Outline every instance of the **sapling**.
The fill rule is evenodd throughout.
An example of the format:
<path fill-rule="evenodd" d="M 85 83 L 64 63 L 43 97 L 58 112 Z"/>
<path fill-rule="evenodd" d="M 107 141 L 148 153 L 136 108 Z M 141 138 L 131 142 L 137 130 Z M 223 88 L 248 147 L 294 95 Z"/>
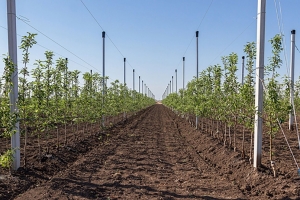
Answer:
<path fill-rule="evenodd" d="M 41 146 L 40 141 L 41 133 L 44 132 L 44 126 L 42 118 L 43 116 L 43 102 L 45 95 L 43 88 L 42 80 L 43 76 L 42 67 L 44 65 L 42 61 L 41 60 L 37 60 L 35 64 L 37 66 L 36 68 L 32 70 L 32 76 L 35 80 L 33 82 L 33 96 L 32 96 L 34 111 L 34 123 L 36 127 L 35 131 L 37 135 L 38 141 L 39 157 L 41 162 Z"/>
<path fill-rule="evenodd" d="M 203 102 L 207 102 L 207 107 L 211 109 L 201 109 L 205 111 L 202 114 L 203 117 L 207 117 L 210 121 L 209 122 L 210 124 L 209 129 L 210 127 L 209 134 L 210 132 L 211 136 L 214 136 L 214 132 L 213 128 L 214 128 L 213 124 L 214 120 L 214 101 L 212 91 L 213 93 L 213 84 L 212 71 L 212 67 L 210 66 L 206 69 L 206 73 L 203 78 L 203 86 L 204 91 L 199 91 L 202 93 L 202 100 Z M 203 95 L 204 93 L 205 95 L 204 97 Z M 200 104 L 201 106 L 201 101 Z"/>
<path fill-rule="evenodd" d="M 67 119 L 66 119 L 69 113 L 67 112 L 69 111 L 68 106 L 68 93 L 69 89 L 68 84 L 68 66 L 67 68 L 68 63 L 68 59 L 65 59 L 64 66 L 64 82 L 63 86 L 64 98 L 64 120 L 65 128 L 64 130 L 65 134 L 64 145 L 66 148 L 67 144 Z"/>
<path fill-rule="evenodd" d="M 280 75 L 276 71 L 277 68 L 280 68 L 282 61 L 280 57 L 280 54 L 283 49 L 282 46 L 282 40 L 281 35 L 277 34 L 270 41 L 272 46 L 272 50 L 273 56 L 269 60 L 269 65 L 265 69 L 266 74 L 269 75 L 268 84 L 267 82 L 265 94 L 266 93 L 264 102 L 265 106 L 266 120 L 266 125 L 268 129 L 267 133 L 269 134 L 270 152 L 269 150 L 270 160 L 271 166 L 273 170 L 274 176 L 275 178 L 277 175 L 277 173 L 275 165 L 275 161 L 273 160 L 274 150 L 273 145 L 273 141 L 279 129 L 278 123 L 278 119 L 282 122 L 284 117 L 288 115 L 290 109 L 284 102 L 279 93 L 280 89 L 277 78 Z"/>
<path fill-rule="evenodd" d="M 56 66 L 54 70 L 53 71 L 53 88 L 54 96 L 55 116 L 61 116 L 60 109 L 60 104 L 62 93 L 62 79 L 61 70 L 61 66 L 63 66 L 63 61 L 62 59 L 58 59 L 56 62 Z M 54 119 L 54 123 L 56 124 L 57 140 L 57 149 L 58 151 L 60 147 L 59 134 L 59 124 L 61 121 L 61 119 L 57 117 L 55 118 Z"/>
<path fill-rule="evenodd" d="M 234 136 L 233 141 L 234 151 L 236 151 L 236 132 L 238 120 L 238 114 L 240 111 L 240 99 L 238 93 L 239 89 L 239 85 L 237 79 L 236 73 L 237 71 L 237 67 L 238 57 L 236 53 L 231 53 L 228 57 L 229 66 L 228 67 L 228 78 L 226 78 L 225 83 L 227 79 L 230 85 L 229 98 L 228 98 L 231 103 L 231 114 L 233 119 L 232 121 L 234 130 Z"/>
<path fill-rule="evenodd" d="M 228 132 L 229 136 L 229 144 L 230 148 L 232 145 L 231 130 L 231 126 L 234 126 L 234 139 L 233 143 L 234 147 L 234 150 L 236 150 L 236 132 L 237 118 L 237 114 L 239 111 L 239 105 L 238 94 L 237 96 L 239 86 L 237 80 L 236 74 L 237 68 L 237 63 L 238 57 L 236 53 L 232 53 L 228 56 L 222 57 L 223 65 L 224 63 L 225 76 L 224 85 L 223 83 L 225 98 L 225 107 L 224 107 L 227 118 L 227 124 L 229 128 Z M 226 142 L 226 137 L 225 140 Z"/>
<path fill-rule="evenodd" d="M 228 61 L 228 57 L 226 56 L 221 57 L 221 58 L 223 65 L 224 72 L 225 78 L 223 85 L 223 89 L 224 97 L 222 109 L 224 122 L 225 123 L 224 138 L 224 146 L 228 145 L 227 144 L 227 134 L 228 116 L 228 112 L 230 104 L 228 104 L 228 97 L 229 85 L 227 80 L 226 82 L 226 77 L 228 77 L 227 70 L 229 64 Z M 229 132 L 229 137 L 230 143 L 229 141 L 229 146 L 231 146 L 231 139 L 230 130 Z"/>
<path fill-rule="evenodd" d="M 252 163 L 252 151 L 253 139 L 254 119 L 253 114 L 255 113 L 254 96 L 254 79 L 253 75 L 254 69 L 254 63 L 256 56 L 256 46 L 254 42 L 248 42 L 244 47 L 244 51 L 246 55 L 247 60 L 246 61 L 246 69 L 248 73 L 247 74 L 245 78 L 244 85 L 240 88 L 241 104 L 242 114 L 241 119 L 244 126 L 243 127 L 242 151 L 242 156 L 244 159 L 245 155 L 245 150 L 244 146 L 245 140 L 245 127 L 251 130 L 250 135 L 250 147 L 249 160 L 251 165 Z"/>
<path fill-rule="evenodd" d="M 202 119 L 207 118 L 208 118 L 210 121 L 209 116 L 211 112 L 209 108 L 211 103 L 212 103 L 209 98 L 211 96 L 212 86 L 212 81 L 210 76 L 211 70 L 211 68 L 206 69 L 208 70 L 203 70 L 199 75 L 198 79 L 196 79 L 195 91 L 194 92 L 195 110 L 193 114 L 194 114 Z M 210 130 L 212 128 L 209 126 L 207 126 L 207 133 L 208 131 L 211 135 L 212 134 Z M 201 124 L 205 123 L 202 120 Z M 210 125 L 209 122 L 208 125 Z"/>
<path fill-rule="evenodd" d="M 214 65 L 212 69 L 213 71 L 213 93 L 212 98 L 213 96 L 215 114 L 215 118 L 217 121 L 217 129 L 215 134 L 217 135 L 217 139 L 218 139 L 220 143 L 220 139 L 221 141 L 219 130 L 219 124 L 221 120 L 222 114 L 220 111 L 220 108 L 221 104 L 220 99 L 222 99 L 221 86 L 222 70 L 220 65 Z"/>
<path fill-rule="evenodd" d="M 54 90 L 56 102 L 56 105 L 60 105 L 57 108 L 57 113 L 60 112 L 58 116 L 63 116 L 64 132 L 64 146 L 66 146 L 67 142 L 67 130 L 66 132 L 67 116 L 68 112 L 67 103 L 68 82 L 67 77 L 67 63 L 66 59 L 60 58 L 56 61 L 56 62 L 55 77 L 55 83 Z M 57 138 L 59 138 L 58 135 Z"/>
<path fill-rule="evenodd" d="M 92 99 L 93 93 L 92 85 L 93 83 L 93 77 L 91 73 L 87 72 L 83 74 L 84 84 L 82 92 L 82 98 L 83 96 L 82 103 L 83 108 L 85 105 L 86 104 L 92 105 L 93 103 L 93 97 Z M 88 108 L 84 108 L 86 109 L 86 111 L 82 113 L 84 114 L 83 119 L 85 123 L 84 134 L 86 130 L 87 132 L 88 130 L 88 121 L 92 119 L 93 111 L 88 109 L 91 107 Z"/>
<path fill-rule="evenodd" d="M 43 76 L 43 88 L 45 95 L 46 102 L 45 103 L 43 111 L 45 115 L 45 118 L 46 122 L 44 122 L 46 130 L 45 133 L 48 140 L 49 132 L 49 127 L 52 123 L 51 117 L 52 109 L 51 105 L 50 104 L 50 97 L 52 93 L 53 88 L 52 85 L 52 80 L 51 80 L 53 72 L 52 67 L 53 61 L 53 56 L 54 56 L 53 52 L 49 51 L 46 51 L 45 53 L 46 59 L 44 62 L 45 64 L 41 66 L 44 71 Z M 49 154 L 49 144 L 47 139 L 47 154 Z"/>
<path fill-rule="evenodd" d="M 74 131 L 74 136 L 76 141 L 77 140 L 76 133 L 78 133 L 79 123 L 80 122 L 79 117 L 80 110 L 78 109 L 79 99 L 79 88 L 80 90 L 79 83 L 79 77 L 80 71 L 76 70 L 70 72 L 70 80 L 71 84 L 70 97 L 70 101 L 72 105 L 73 106 L 69 109 L 73 110 L 71 112 L 72 116 L 73 114 L 72 120 L 72 124 L 73 122 L 76 126 L 76 131 Z"/>
<path fill-rule="evenodd" d="M 20 86 L 19 87 L 19 94 L 18 101 L 20 109 L 22 112 L 22 116 L 24 127 L 24 132 L 25 136 L 24 141 L 24 168 L 26 168 L 27 160 L 27 151 L 26 153 L 28 135 L 27 130 L 27 124 L 26 119 L 27 121 L 27 115 L 26 110 L 27 112 L 26 106 L 27 108 L 26 101 L 26 94 L 28 90 L 28 85 L 26 77 L 30 76 L 29 75 L 29 72 L 27 68 L 27 64 L 29 63 L 29 50 L 36 42 L 35 37 L 37 34 L 28 33 L 28 36 L 23 36 L 21 42 L 21 44 L 19 48 L 23 51 L 23 61 L 24 67 L 20 70 L 20 74 L 24 75 L 22 76 L 24 77 L 19 77 Z"/>
<path fill-rule="evenodd" d="M 13 86 L 13 83 L 11 77 L 15 70 L 15 65 L 12 61 L 9 56 L 8 56 L 3 59 L 3 60 L 5 64 L 4 71 L 2 78 L 4 82 L 3 85 L 1 83 L 2 89 L 0 105 L 0 114 L 1 120 L 0 122 L 2 130 L 2 137 L 7 138 L 13 137 L 11 136 L 16 133 L 15 125 L 18 120 L 19 116 L 19 114 L 17 110 L 13 112 L 11 112 L 10 107 L 10 99 L 9 101 L 11 91 Z M 13 159 L 13 154 L 15 150 L 16 149 L 8 149 L 4 154 L 0 155 L 0 165 L 3 167 L 8 168 L 10 169 Z"/>

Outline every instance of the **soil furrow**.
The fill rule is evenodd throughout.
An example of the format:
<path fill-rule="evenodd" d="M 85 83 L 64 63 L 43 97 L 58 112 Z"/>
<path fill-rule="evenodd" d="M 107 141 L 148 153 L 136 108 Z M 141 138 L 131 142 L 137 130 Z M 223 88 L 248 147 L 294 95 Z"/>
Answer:
<path fill-rule="evenodd" d="M 238 153 L 228 151 L 203 134 L 191 127 L 185 120 L 178 117 L 170 110 L 162 105 L 154 105 L 132 118 L 124 126 L 105 132 L 110 138 L 103 143 L 93 147 L 88 153 L 80 156 L 77 160 L 70 164 L 67 169 L 58 173 L 48 181 L 19 195 L 17 199 L 104 199 L 198 199 L 250 199 L 272 198 L 267 194 L 263 197 L 261 193 L 253 193 L 255 189 L 246 181 L 258 175 L 249 174 L 247 176 L 241 172 L 244 177 L 237 178 L 238 173 L 243 167 L 249 171 L 251 167 L 247 166 L 244 160 L 238 158 Z"/>

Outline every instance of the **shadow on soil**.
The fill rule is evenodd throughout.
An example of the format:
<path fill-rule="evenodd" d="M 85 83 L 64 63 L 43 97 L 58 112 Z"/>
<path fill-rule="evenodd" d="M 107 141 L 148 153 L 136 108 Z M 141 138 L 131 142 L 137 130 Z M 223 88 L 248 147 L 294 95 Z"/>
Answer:
<path fill-rule="evenodd" d="M 51 188 L 54 190 L 59 188 L 66 194 L 86 198 L 94 199 L 103 198 L 107 198 L 110 191 L 120 191 L 121 195 L 124 189 L 128 189 L 132 191 L 137 190 L 143 190 L 143 197 L 162 197 L 165 199 L 172 199 L 176 198 L 183 199 L 189 199 L 191 198 L 209 200 L 217 200 L 222 198 L 216 198 L 209 196 L 185 195 L 180 195 L 173 192 L 157 190 L 153 188 L 148 186 L 126 185 L 121 184 L 117 182 L 112 183 L 108 183 L 101 185 L 95 184 L 88 182 L 76 181 L 69 179 L 64 179 L 56 178 L 51 181 L 53 182 Z M 233 200 L 242 200 L 240 197 Z M 207 189 L 203 188 L 204 192 Z M 142 194 L 139 191 L 138 194 Z"/>

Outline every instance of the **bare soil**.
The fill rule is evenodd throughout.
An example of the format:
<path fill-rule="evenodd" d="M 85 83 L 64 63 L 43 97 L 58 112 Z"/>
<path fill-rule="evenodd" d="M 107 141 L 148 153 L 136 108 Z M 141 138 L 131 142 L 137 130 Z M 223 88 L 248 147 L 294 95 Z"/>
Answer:
<path fill-rule="evenodd" d="M 274 178 L 267 159 L 268 155 L 268 143 L 264 141 L 263 156 L 263 166 L 258 169 L 253 168 L 248 159 L 241 156 L 241 129 L 237 133 L 237 152 L 225 145 L 205 131 L 207 124 L 201 130 L 197 130 L 188 122 L 161 104 L 157 104 L 141 111 L 130 117 L 124 123 L 119 117 L 119 123 L 105 131 L 92 128 L 83 135 L 76 132 L 72 133 L 68 128 L 68 146 L 62 147 L 58 150 L 54 150 L 56 139 L 50 137 L 47 141 L 51 149 L 51 157 L 44 156 L 42 163 L 38 158 L 36 145 L 31 147 L 32 150 L 28 152 L 28 164 L 26 169 L 22 168 L 15 173 L 0 180 L 0 199 L 94 199 L 204 199 L 208 200 L 213 199 L 300 199 L 300 180 L 293 161 L 282 135 L 278 134 L 275 141 L 276 151 L 276 165 L 278 172 L 278 176 Z M 292 141 L 291 145 L 297 160 L 299 154 L 294 133 L 287 132 L 287 138 Z M 31 137 L 29 143 L 34 143 L 35 139 Z M 78 135 L 77 140 L 73 135 Z M 3 169 L 0 173 L 4 174 Z"/>

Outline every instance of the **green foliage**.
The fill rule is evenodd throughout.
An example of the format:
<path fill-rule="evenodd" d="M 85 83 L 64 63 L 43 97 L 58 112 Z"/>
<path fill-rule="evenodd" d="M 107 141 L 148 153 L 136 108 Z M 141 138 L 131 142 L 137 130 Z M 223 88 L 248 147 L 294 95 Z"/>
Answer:
<path fill-rule="evenodd" d="M 0 166 L 4 168 L 10 168 L 12 164 L 13 160 L 13 155 L 15 151 L 16 150 L 9 149 L 11 150 L 7 150 L 4 154 L 0 154 Z"/>
<path fill-rule="evenodd" d="M 31 49 L 33 45 L 36 44 L 35 37 L 38 34 L 33 34 L 28 32 L 28 35 L 27 36 L 23 36 L 21 42 L 21 44 L 19 48 L 23 51 L 23 64 L 25 64 L 29 63 L 29 53 L 28 51 L 30 47 Z"/>
<path fill-rule="evenodd" d="M 267 125 L 269 128 L 268 133 L 273 137 L 275 137 L 275 133 L 279 130 L 277 123 L 277 119 L 284 121 L 287 117 L 290 110 L 290 107 L 285 100 L 281 94 L 280 85 L 276 78 L 280 75 L 276 72 L 276 68 L 280 68 L 282 61 L 280 57 L 280 54 L 283 49 L 282 46 L 282 40 L 280 35 L 276 35 L 275 37 L 270 40 L 273 49 L 272 50 L 273 56 L 269 59 L 270 63 L 266 69 L 266 74 L 271 74 L 271 77 L 268 78 L 268 82 L 266 86 L 265 95 L 265 112 L 267 113 L 266 117 Z"/>
<path fill-rule="evenodd" d="M 46 51 L 44 60 L 36 60 L 34 64 L 36 67 L 29 72 L 27 66 L 29 62 L 29 51 L 36 43 L 35 38 L 36 34 L 28 33 L 27 36 L 22 37 L 20 48 L 23 52 L 23 61 L 24 67 L 20 70 L 19 77 L 19 87 L 18 106 L 20 110 L 20 115 L 22 119 L 20 128 L 26 129 L 28 125 L 39 139 L 42 133 L 56 127 L 60 124 L 87 122 L 99 122 L 103 116 L 111 116 L 118 115 L 125 112 L 134 112 L 155 103 L 155 100 L 147 97 L 142 94 L 132 91 L 118 81 L 112 82 L 109 87 L 103 88 L 103 82 L 107 83 L 108 77 L 103 78 L 99 73 L 83 73 L 83 86 L 80 86 L 80 81 L 81 73 L 77 70 L 69 71 L 67 59 L 61 58 L 54 60 L 55 54 L 50 51 Z M 11 113 L 9 97 L 12 86 L 11 77 L 16 67 L 9 57 L 3 59 L 5 64 L 4 73 L 0 80 L 0 137 L 11 137 L 15 132 L 15 125 L 19 117 L 19 113 L 15 111 Z M 8 166 L 10 161 L 11 150 L 1 156 L 3 165 Z M 22 126 L 26 121 L 26 127 Z"/>
<path fill-rule="evenodd" d="M 228 126 L 235 126 L 238 122 L 252 132 L 254 127 L 254 117 L 256 110 L 254 103 L 255 96 L 254 87 L 254 65 L 256 57 L 256 46 L 254 42 L 244 45 L 244 51 L 246 55 L 246 66 L 247 74 L 243 85 L 240 84 L 236 75 L 237 70 L 238 58 L 237 54 L 233 53 L 227 56 L 222 56 L 223 71 L 219 65 L 211 66 L 199 73 L 199 79 L 195 78 L 188 83 L 185 91 L 180 90 L 178 94 L 171 94 L 163 100 L 164 104 L 183 114 L 190 114 L 197 115 L 201 117 L 208 118 L 223 122 Z M 272 155 L 272 141 L 278 131 L 278 119 L 281 123 L 287 120 L 288 114 L 291 110 L 291 106 L 288 99 L 290 87 L 288 79 L 284 80 L 283 84 L 278 83 L 279 75 L 276 71 L 282 65 L 281 54 L 283 49 L 282 44 L 282 39 L 280 35 L 275 35 L 270 41 L 272 48 L 272 55 L 269 59 L 269 63 L 265 68 L 266 79 L 264 82 L 264 111 L 261 115 L 266 125 L 265 133 L 270 134 L 270 155 Z M 295 102 L 296 108 L 300 106 L 300 81 L 295 82 Z"/>
<path fill-rule="evenodd" d="M 254 129 L 254 117 L 253 113 L 255 113 L 254 100 L 254 79 L 253 75 L 254 67 L 254 63 L 256 56 L 256 46 L 254 42 L 249 42 L 244 46 L 244 51 L 246 55 L 247 60 L 246 61 L 246 66 L 247 74 L 245 78 L 244 85 L 242 85 L 240 89 L 241 105 L 244 105 L 240 108 L 242 109 L 240 120 L 241 118 L 241 123 L 246 127 L 250 129 Z"/>
<path fill-rule="evenodd" d="M 1 135 L 4 137 L 11 137 L 15 132 L 15 125 L 18 119 L 18 111 L 16 110 L 15 109 L 12 113 L 11 110 L 10 97 L 10 93 L 12 89 L 13 83 L 11 79 L 15 69 L 15 65 L 9 57 L 7 57 L 3 59 L 3 60 L 5 64 L 4 73 L 2 77 L 2 79 L 4 82 L 1 89 L 0 110 L 0 119 L 1 119 L 0 123 L 0 127 L 2 127 L 2 131 Z"/>
<path fill-rule="evenodd" d="M 266 75 L 272 74 L 271 75 L 271 77 L 274 78 L 278 77 L 278 75 L 276 71 L 276 69 L 280 68 L 281 64 L 282 66 L 282 61 L 280 57 L 280 54 L 283 49 L 282 44 L 282 36 L 278 34 L 277 33 L 270 41 L 270 42 L 272 46 L 272 50 L 273 56 L 269 58 L 269 66 L 268 64 L 265 68 L 265 71 Z"/>

